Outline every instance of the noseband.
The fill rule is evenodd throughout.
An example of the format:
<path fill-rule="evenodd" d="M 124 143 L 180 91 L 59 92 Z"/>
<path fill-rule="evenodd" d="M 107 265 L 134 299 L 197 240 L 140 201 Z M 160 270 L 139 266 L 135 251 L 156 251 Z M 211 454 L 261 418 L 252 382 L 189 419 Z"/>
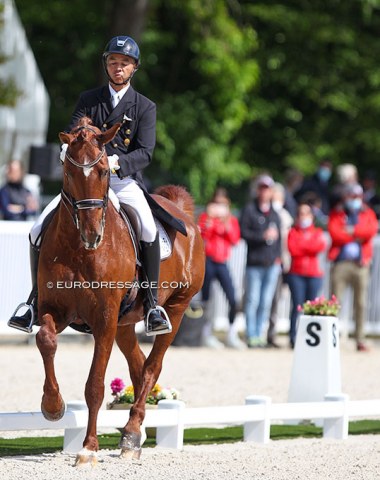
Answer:
<path fill-rule="evenodd" d="M 102 218 L 101 225 L 102 237 L 105 224 L 105 216 L 108 203 L 109 175 L 108 176 L 108 185 L 106 193 L 103 199 L 91 199 L 76 200 L 72 195 L 68 193 L 62 188 L 61 191 L 61 197 L 63 204 L 69 212 L 77 229 L 80 229 L 78 214 L 79 210 L 85 210 L 98 208 L 102 208 Z M 87 164 L 80 163 L 74 160 L 66 149 L 65 157 L 73 165 L 82 169 L 94 167 L 101 159 L 105 152 L 105 147 L 103 144 L 100 152 L 94 160 Z M 88 130 L 96 134 L 98 133 L 93 129 L 87 126 L 81 126 L 76 129 L 76 131 L 84 130 Z"/>

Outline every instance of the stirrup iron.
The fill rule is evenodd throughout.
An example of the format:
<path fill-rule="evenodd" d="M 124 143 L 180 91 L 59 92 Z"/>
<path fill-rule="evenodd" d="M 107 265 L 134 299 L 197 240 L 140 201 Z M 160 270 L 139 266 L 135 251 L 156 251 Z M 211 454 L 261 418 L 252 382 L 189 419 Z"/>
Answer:
<path fill-rule="evenodd" d="M 164 308 L 158 305 L 150 308 L 145 316 L 144 322 L 145 326 L 145 332 L 146 336 L 152 336 L 164 334 L 171 333 L 172 329 L 172 326 L 169 318 Z M 168 325 L 166 329 L 164 329 L 157 331 L 148 331 L 148 321 L 150 314 L 153 310 L 157 310 L 161 312 L 165 320 L 167 321 Z"/>
<path fill-rule="evenodd" d="M 25 302 L 22 302 L 22 303 L 18 305 L 12 316 L 8 321 L 7 324 L 8 326 L 19 330 L 28 333 L 32 333 L 33 330 L 33 326 L 35 318 L 34 309 L 33 305 Z M 28 326 L 24 326 L 20 325 L 17 323 L 13 323 L 12 320 L 16 315 L 17 313 L 22 307 L 27 307 L 31 314 L 31 319 Z"/>

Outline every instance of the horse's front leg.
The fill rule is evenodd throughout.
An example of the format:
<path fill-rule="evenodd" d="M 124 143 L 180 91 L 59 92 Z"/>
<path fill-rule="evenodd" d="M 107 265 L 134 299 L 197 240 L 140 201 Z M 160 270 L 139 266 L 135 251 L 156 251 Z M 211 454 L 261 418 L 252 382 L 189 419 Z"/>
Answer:
<path fill-rule="evenodd" d="M 85 397 L 89 412 L 87 429 L 82 450 L 77 454 L 75 466 L 87 464 L 95 465 L 97 461 L 96 453 L 98 449 L 97 428 L 97 419 L 98 413 L 104 398 L 104 379 L 116 332 L 116 322 L 108 322 L 103 320 L 100 322 L 96 322 L 95 325 L 101 325 L 100 329 L 95 327 L 93 331 L 95 342 L 93 358 L 91 367 L 85 389 Z"/>
<path fill-rule="evenodd" d="M 45 381 L 43 389 L 43 395 L 41 405 L 41 410 L 45 418 L 51 421 L 55 421 L 61 419 L 65 411 L 65 405 L 59 391 L 59 386 L 56 378 L 54 364 L 54 359 L 57 348 L 57 334 L 54 320 L 51 314 L 46 313 L 42 316 L 40 329 L 36 336 L 36 342 L 43 360 L 45 372 Z"/>

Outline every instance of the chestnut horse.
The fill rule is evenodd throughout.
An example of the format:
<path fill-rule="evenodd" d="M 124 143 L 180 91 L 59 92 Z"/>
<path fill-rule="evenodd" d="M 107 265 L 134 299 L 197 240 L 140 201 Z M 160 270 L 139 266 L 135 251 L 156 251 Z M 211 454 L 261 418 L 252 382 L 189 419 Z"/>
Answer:
<path fill-rule="evenodd" d="M 54 367 L 54 357 L 57 347 L 57 335 L 71 324 L 88 324 L 94 337 L 93 360 L 85 388 L 85 397 L 89 412 L 87 430 L 82 449 L 77 455 L 76 464 L 96 463 L 97 439 L 97 416 L 104 397 L 104 379 L 112 347 L 115 339 L 127 361 L 135 393 L 135 402 L 121 436 L 120 444 L 122 457 L 139 458 L 141 451 L 141 439 L 140 426 L 145 418 L 145 399 L 159 377 L 164 356 L 175 336 L 184 313 L 191 299 L 202 286 L 205 262 L 203 242 L 193 217 L 193 201 L 184 188 L 175 186 L 164 186 L 154 198 L 167 211 L 186 223 L 187 237 L 167 227 L 173 246 L 172 256 L 161 262 L 160 284 L 169 288 L 160 288 L 158 301 L 165 309 L 172 323 L 172 333 L 157 335 L 147 359 L 139 346 L 135 332 L 135 324 L 143 319 L 142 292 L 138 293 L 134 308 L 118 321 L 120 305 L 131 283 L 136 279 L 136 254 L 128 228 L 112 202 L 108 199 L 110 171 L 104 145 L 114 138 L 119 124 L 104 132 L 93 126 L 90 119 L 83 117 L 70 133 L 60 133 L 59 139 L 68 145 L 64 162 L 62 198 L 57 211 L 46 230 L 40 253 L 38 280 L 38 317 L 40 328 L 36 338 L 45 368 L 45 379 L 41 409 L 47 420 L 58 420 L 64 415 L 65 405 L 60 393 Z"/>

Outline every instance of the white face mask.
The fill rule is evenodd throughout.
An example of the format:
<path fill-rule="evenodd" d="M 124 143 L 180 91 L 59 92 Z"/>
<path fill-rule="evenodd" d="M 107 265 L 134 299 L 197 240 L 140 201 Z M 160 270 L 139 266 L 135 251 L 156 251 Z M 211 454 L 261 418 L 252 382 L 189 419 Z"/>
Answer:
<path fill-rule="evenodd" d="M 309 227 L 313 224 L 313 219 L 311 218 L 307 218 L 299 221 L 299 225 L 300 227 L 305 229 Z"/>
<path fill-rule="evenodd" d="M 281 201 L 277 201 L 276 200 L 272 201 L 272 205 L 273 209 L 277 212 L 280 211 L 283 207 L 283 205 Z"/>

